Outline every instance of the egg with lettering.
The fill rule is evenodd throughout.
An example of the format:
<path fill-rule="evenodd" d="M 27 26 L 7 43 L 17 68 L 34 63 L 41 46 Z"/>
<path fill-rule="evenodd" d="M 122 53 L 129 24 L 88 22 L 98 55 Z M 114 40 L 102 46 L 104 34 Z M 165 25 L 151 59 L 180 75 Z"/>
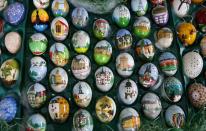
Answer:
<path fill-rule="evenodd" d="M 168 21 L 169 17 L 168 11 L 166 6 L 163 6 L 160 5 L 156 6 L 156 7 L 152 9 L 152 13 L 153 19 L 157 25 L 162 26 L 166 25 Z"/>
<path fill-rule="evenodd" d="M 116 43 L 119 50 L 126 50 L 131 48 L 133 41 L 132 35 L 131 34 L 128 30 L 124 29 L 121 29 L 117 32 L 116 37 Z"/>
<path fill-rule="evenodd" d="M 172 1 L 172 8 L 175 14 L 179 17 L 185 17 L 188 13 L 190 8 L 191 0 L 184 0 L 186 1 L 179 0 L 176 0 Z"/>
<path fill-rule="evenodd" d="M 40 114 L 34 114 L 32 115 L 28 118 L 28 119 L 26 123 L 26 130 L 29 131 L 46 131 L 47 123 L 46 124 L 46 119 Z"/>
<path fill-rule="evenodd" d="M 145 15 L 148 9 L 148 4 L 147 0 L 131 0 L 131 8 L 133 12 L 136 12 L 134 13 L 138 16 L 142 16 Z"/>
<path fill-rule="evenodd" d="M 77 7 L 72 11 L 72 15 L 71 18 L 72 16 L 72 21 L 73 25 L 77 28 L 83 28 L 87 26 L 89 22 L 89 15 L 86 9 L 82 7 Z"/>
<path fill-rule="evenodd" d="M 12 54 L 15 54 L 20 50 L 22 41 L 21 35 L 17 32 L 10 32 L 8 33 L 7 33 L 4 39 L 5 46 L 8 51 Z"/>
<path fill-rule="evenodd" d="M 101 40 L 108 37 L 109 36 L 111 32 L 111 28 L 107 20 L 100 18 L 102 19 L 97 19 L 93 24 L 93 32 L 95 37 Z"/>
<path fill-rule="evenodd" d="M 62 16 L 62 17 L 66 17 L 69 12 L 69 5 L 67 1 L 68 0 L 55 0 L 52 2 L 52 6 L 51 9 L 52 7 L 52 12 L 55 17 Z"/>

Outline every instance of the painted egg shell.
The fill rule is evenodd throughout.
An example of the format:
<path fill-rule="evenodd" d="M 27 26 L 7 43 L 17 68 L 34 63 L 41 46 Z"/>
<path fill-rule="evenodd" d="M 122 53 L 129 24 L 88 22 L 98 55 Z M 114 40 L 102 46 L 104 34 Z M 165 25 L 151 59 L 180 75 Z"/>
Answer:
<path fill-rule="evenodd" d="M 5 23 L 3 19 L 1 17 L 0 19 L 0 38 L 3 36 L 4 32 L 4 27 Z"/>
<path fill-rule="evenodd" d="M 100 65 L 104 65 L 108 63 L 110 61 L 112 54 L 112 48 L 111 44 L 107 41 L 105 40 L 101 40 L 103 41 L 99 41 L 96 45 L 94 49 L 94 59 L 96 63 Z"/>
<path fill-rule="evenodd" d="M 159 59 L 160 69 L 161 67 L 162 72 L 168 76 L 172 76 L 172 75 L 176 74 L 178 67 L 178 63 L 177 59 L 175 55 L 169 52 L 165 52 L 163 53 L 162 53 Z"/>
<path fill-rule="evenodd" d="M 136 16 L 141 16 L 145 15 L 148 9 L 148 4 L 147 0 L 131 0 L 131 7 L 132 11 L 136 13 L 138 15 Z"/>
<path fill-rule="evenodd" d="M 96 106 L 95 110 L 96 108 L 96 114 L 99 120 L 104 123 L 108 123 L 112 121 L 115 116 L 116 112 L 116 105 L 112 98 L 111 98 L 107 96 L 104 96 L 100 98 L 97 102 L 95 108 Z"/>
<path fill-rule="evenodd" d="M 121 111 L 119 118 L 118 127 L 119 131 L 135 131 L 139 130 L 140 126 L 140 117 L 138 113 L 135 109 L 128 107 L 130 108 L 126 108 Z"/>
<path fill-rule="evenodd" d="M 87 26 L 89 21 L 89 16 L 87 10 L 82 7 L 78 7 L 74 9 L 72 13 L 72 22 L 75 27 L 79 28 L 83 28 Z"/>
<path fill-rule="evenodd" d="M 201 50 L 201 54 L 204 56 L 202 57 L 206 57 L 206 36 L 204 36 L 201 41 L 200 44 Z"/>
<path fill-rule="evenodd" d="M 146 93 L 143 97 L 141 101 L 143 112 L 147 118 L 148 117 L 149 119 L 153 119 L 157 118 L 160 113 L 162 109 L 162 107 L 161 102 L 159 98 L 156 94 L 152 93 Z"/>
<path fill-rule="evenodd" d="M 186 1 L 178 0 L 174 0 L 173 2 L 172 0 L 172 5 L 174 13 L 179 17 L 183 17 L 186 16 L 189 10 L 191 2 L 191 0 L 184 0 Z"/>
<path fill-rule="evenodd" d="M 79 83 L 78 81 L 77 85 L 76 83 L 73 89 L 73 96 L 75 101 L 77 105 L 83 108 L 89 106 L 90 103 L 92 98 L 92 91 L 90 85 L 85 82 L 80 81 Z"/>
<path fill-rule="evenodd" d="M 203 65 L 203 60 L 199 53 L 192 51 L 190 52 L 189 52 L 183 56 L 183 67 L 185 75 L 190 78 L 193 79 L 200 75 L 201 71 L 202 73 Z"/>
<path fill-rule="evenodd" d="M 39 8 L 44 9 L 48 7 L 49 5 L 50 0 L 33 0 L 33 3 L 38 10 Z"/>
<path fill-rule="evenodd" d="M 138 18 L 137 18 L 134 23 L 133 26 L 134 34 L 138 37 L 143 38 L 148 37 L 150 33 L 151 25 L 150 21 L 147 17 L 143 16 Z"/>
<path fill-rule="evenodd" d="M 86 53 L 88 51 L 90 44 L 90 38 L 87 32 L 86 32 L 82 30 L 78 31 L 73 34 L 72 40 L 72 44 L 74 49 L 77 53 Z"/>
<path fill-rule="evenodd" d="M 96 71 L 95 73 L 95 77 L 96 85 L 97 87 L 100 91 L 105 92 L 109 91 L 112 87 L 114 83 L 114 75 L 111 69 L 105 66 L 101 66 L 103 67 L 99 67 Z"/>
<path fill-rule="evenodd" d="M 99 39 L 103 39 L 109 36 L 111 32 L 111 29 L 109 24 L 107 20 L 103 19 L 98 19 L 94 22 L 93 27 L 93 32 L 95 37 Z"/>
<path fill-rule="evenodd" d="M 139 41 L 136 45 L 136 50 L 135 48 L 137 56 L 141 58 L 142 60 L 147 61 L 151 61 L 153 58 L 155 54 L 155 50 L 154 46 L 150 40 L 148 39 L 143 39 Z"/>
<path fill-rule="evenodd" d="M 91 65 L 90 61 L 88 57 L 84 55 L 78 55 L 74 57 L 72 61 L 71 68 L 73 74 L 77 79 L 82 80 L 86 79 L 89 75 L 91 71 Z"/>
<path fill-rule="evenodd" d="M 3 63 L 1 66 L 0 71 L 0 77 L 4 85 L 9 86 L 14 85 L 18 79 L 19 77 L 20 67 L 18 62 L 16 61 L 18 60 L 13 59 L 9 59 L 4 62 Z"/>
<path fill-rule="evenodd" d="M 150 0 L 150 2 L 154 5 L 158 5 L 162 4 L 164 0 Z"/>
<path fill-rule="evenodd" d="M 193 106 L 197 108 L 201 108 L 205 106 L 206 104 L 206 87 L 203 85 L 199 83 L 195 83 L 189 86 L 188 94 L 190 102 Z"/>
<path fill-rule="evenodd" d="M 7 6 L 8 4 L 8 0 L 0 0 L 0 11 L 4 10 Z"/>
<path fill-rule="evenodd" d="M 206 33 L 206 9 L 204 8 L 203 8 L 198 11 L 197 12 L 195 18 L 196 24 L 197 24 L 199 29 L 200 29 L 201 32 Z"/>
<path fill-rule="evenodd" d="M 166 6 L 163 6 L 160 5 L 156 6 L 154 9 L 153 7 L 152 14 L 153 18 L 156 24 L 160 26 L 165 26 L 163 25 L 167 24 L 169 17 L 168 11 Z"/>
<path fill-rule="evenodd" d="M 27 98 L 29 103 L 32 108 L 40 108 L 46 101 L 47 97 L 46 92 L 46 88 L 42 85 L 38 83 L 33 84 L 35 85 L 30 86 L 27 92 Z"/>
<path fill-rule="evenodd" d="M 8 7 L 4 10 L 3 14 L 4 16 L 4 20 L 8 22 L 9 24 L 14 25 L 19 25 L 24 20 L 25 16 L 25 8 L 24 4 L 23 4 L 19 2 L 15 2 L 13 3 L 8 5 Z"/>
<path fill-rule="evenodd" d="M 120 83 L 118 93 L 120 99 L 124 104 L 129 105 L 133 104 L 136 100 L 138 95 L 138 89 L 136 84 L 133 80 L 129 79 L 125 79 L 127 80 L 124 80 Z"/>
<path fill-rule="evenodd" d="M 201 4 L 206 0 L 191 0 L 193 4 Z"/>
<path fill-rule="evenodd" d="M 65 40 L 68 35 L 69 31 L 69 25 L 66 19 L 62 17 L 57 17 L 52 21 L 51 26 L 51 30 L 52 36 L 53 36 L 55 40 L 60 41 L 61 41 Z"/>
<path fill-rule="evenodd" d="M 57 17 L 59 16 L 66 17 L 69 12 L 69 5 L 67 1 L 68 0 L 54 0 L 52 4 L 52 11 L 54 16 Z"/>
<path fill-rule="evenodd" d="M 7 122 L 10 122 L 15 118 L 17 111 L 18 106 L 17 108 L 18 105 L 17 102 L 15 98 L 11 96 L 7 96 L 1 100 L 0 103 L 0 119 Z"/>
<path fill-rule="evenodd" d="M 21 46 L 21 37 L 19 33 L 17 32 L 10 32 L 6 34 L 4 42 L 7 49 L 10 53 L 15 54 L 18 52 Z"/>
<path fill-rule="evenodd" d="M 26 130 L 29 131 L 46 131 L 46 124 L 47 126 L 46 119 L 40 114 L 34 114 L 28 118 L 27 123 Z"/>
<path fill-rule="evenodd" d="M 48 106 L 50 116 L 53 121 L 58 123 L 62 123 L 66 121 L 69 115 L 70 107 L 68 102 L 65 98 L 60 96 L 55 96 L 57 97 L 52 98 L 49 103 L 49 108 Z"/>
<path fill-rule="evenodd" d="M 115 23 L 120 27 L 123 28 L 123 27 L 127 27 L 129 24 L 131 16 L 130 13 L 129 9 L 124 5 L 120 5 L 116 7 L 113 12 L 112 18 Z"/>
<path fill-rule="evenodd" d="M 170 106 L 166 111 L 165 114 L 165 118 L 166 122 L 168 125 L 169 126 L 179 128 L 183 127 L 183 126 L 185 122 L 185 114 L 181 107 L 180 107 L 176 105 L 174 105 Z"/>
<path fill-rule="evenodd" d="M 159 75 L 157 67 L 152 63 L 147 63 L 143 65 L 142 65 L 139 71 L 139 81 L 142 86 L 146 88 L 149 88 L 155 85 L 158 79 L 158 75 Z"/>
<path fill-rule="evenodd" d="M 30 77 L 33 81 L 38 82 L 45 78 L 45 77 L 47 73 L 47 65 L 46 61 L 42 58 L 37 56 L 38 57 L 33 57 L 31 60 L 31 62 L 29 74 Z"/>
<path fill-rule="evenodd" d="M 164 80 L 165 79 L 163 74 L 159 74 L 158 77 L 158 79 L 155 85 L 151 87 L 150 86 L 150 90 L 154 91 L 158 89 L 160 87 L 161 87 L 162 84 Z"/>
<path fill-rule="evenodd" d="M 79 109 L 74 115 L 73 120 L 73 127 L 74 131 L 93 131 L 93 121 L 92 117 L 88 111 L 83 109 Z"/>
<path fill-rule="evenodd" d="M 195 42 L 197 34 L 197 31 L 195 27 L 192 23 L 188 23 L 185 22 L 181 23 L 180 23 L 177 28 L 177 31 L 178 37 L 185 47 L 186 46 L 191 45 Z"/>
<path fill-rule="evenodd" d="M 64 91 L 66 89 L 68 82 L 68 77 L 67 72 L 62 68 L 58 67 L 54 69 L 53 69 L 50 74 L 49 78 L 50 84 L 52 88 L 54 91 L 59 93 L 60 92 Z"/>
<path fill-rule="evenodd" d="M 162 91 L 162 95 L 164 98 L 165 99 L 171 102 L 178 102 L 181 98 L 183 93 L 183 89 L 182 84 L 177 78 L 173 77 L 169 77 L 165 79 L 163 83 L 161 93 Z"/>
<path fill-rule="evenodd" d="M 118 49 L 123 50 L 125 50 L 131 48 L 133 40 L 131 33 L 127 30 L 125 29 L 121 29 L 117 32 L 116 37 L 116 42 Z"/>
<path fill-rule="evenodd" d="M 134 67 L 135 65 L 133 57 L 128 53 L 121 53 L 121 55 L 120 53 L 116 59 L 116 69 L 119 75 L 123 77 L 127 77 L 131 76 L 134 70 Z"/>
<path fill-rule="evenodd" d="M 63 67 L 64 66 L 68 63 L 69 57 L 69 52 L 67 48 L 64 44 L 60 43 L 56 43 L 52 45 L 49 52 L 50 58 L 51 60 L 55 65 Z"/>
<path fill-rule="evenodd" d="M 155 36 L 156 38 L 155 46 L 159 49 L 162 50 L 164 50 L 170 47 L 173 41 L 173 33 L 171 29 L 166 27 L 162 28 L 157 32 Z"/>
<path fill-rule="evenodd" d="M 45 35 L 40 33 L 36 33 L 32 35 L 29 40 L 29 48 L 32 53 L 32 54 L 37 55 L 43 55 L 41 54 L 45 53 L 46 49 L 47 49 L 48 41 Z"/>
<path fill-rule="evenodd" d="M 35 30 L 41 32 L 45 31 L 49 26 L 49 16 L 47 12 L 43 9 L 37 9 L 33 11 L 31 17 L 31 21 Z"/>

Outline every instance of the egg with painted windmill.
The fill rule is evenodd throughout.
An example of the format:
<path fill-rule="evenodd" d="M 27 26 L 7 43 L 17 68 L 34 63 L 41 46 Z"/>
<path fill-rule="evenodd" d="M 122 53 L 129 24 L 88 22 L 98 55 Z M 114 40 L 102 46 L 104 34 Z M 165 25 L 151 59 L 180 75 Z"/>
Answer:
<path fill-rule="evenodd" d="M 153 19 L 157 25 L 162 26 L 166 25 L 168 21 L 169 17 L 168 11 L 166 6 L 163 6 L 160 5 L 156 6 L 156 7 L 152 9 L 152 13 Z"/>
<path fill-rule="evenodd" d="M 73 25 L 77 28 L 83 28 L 87 26 L 89 22 L 89 15 L 86 9 L 82 7 L 77 7 L 72 11 L 72 15 L 71 18 L 72 16 L 72 21 Z"/>
<path fill-rule="evenodd" d="M 206 36 L 204 36 L 201 41 L 200 44 L 201 49 L 201 53 L 205 59 L 206 55 Z"/>
<path fill-rule="evenodd" d="M 106 38 L 110 35 L 111 31 L 111 28 L 107 20 L 100 18 L 101 19 L 97 19 L 93 24 L 93 32 L 95 37 L 101 40 L 102 39 Z"/>
<path fill-rule="evenodd" d="M 201 32 L 206 33 L 206 8 L 203 8 L 201 9 L 196 12 L 195 19 L 197 25 Z"/>
<path fill-rule="evenodd" d="M 117 32 L 116 37 L 116 43 L 119 50 L 126 50 L 131 48 L 133 41 L 132 35 L 131 34 L 128 30 L 124 29 L 121 29 Z"/>
<path fill-rule="evenodd" d="M 49 5 L 50 0 L 33 0 L 33 3 L 36 8 L 39 9 L 39 8 L 44 9 L 48 7 Z"/>
<path fill-rule="evenodd" d="M 173 0 L 172 3 L 172 8 L 175 14 L 179 17 L 185 17 L 188 13 L 190 8 L 191 0 Z"/>
<path fill-rule="evenodd" d="M 134 13 L 138 16 L 142 16 L 145 15 L 148 9 L 148 4 L 147 0 L 131 0 L 131 8 L 133 12 L 136 12 Z"/>
<path fill-rule="evenodd" d="M 52 8 L 51 6 L 53 14 L 56 18 L 57 17 L 62 16 L 62 17 L 66 17 L 69 12 L 69 5 L 67 1 L 68 0 L 54 0 L 52 4 Z"/>
<path fill-rule="evenodd" d="M 0 3 L 0 11 L 4 10 L 7 6 L 8 4 L 8 0 L 1 0 Z"/>
<path fill-rule="evenodd" d="M 35 114 L 31 115 L 28 119 L 26 123 L 26 130 L 29 131 L 39 131 L 37 130 L 42 131 L 46 131 L 46 125 L 47 127 L 46 119 L 40 114 Z"/>

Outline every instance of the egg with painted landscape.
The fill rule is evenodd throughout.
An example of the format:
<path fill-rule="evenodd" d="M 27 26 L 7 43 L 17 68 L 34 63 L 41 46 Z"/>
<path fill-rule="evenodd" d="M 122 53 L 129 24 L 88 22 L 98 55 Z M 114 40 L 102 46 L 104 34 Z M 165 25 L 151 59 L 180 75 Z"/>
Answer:
<path fill-rule="evenodd" d="M 46 119 L 40 114 L 34 114 L 32 115 L 28 118 L 28 119 L 26 123 L 26 130 L 29 131 L 46 131 L 46 125 L 47 127 Z"/>
<path fill-rule="evenodd" d="M 52 3 L 52 8 L 51 6 L 53 14 L 56 18 L 57 17 L 59 16 L 66 17 L 69 12 L 69 5 L 67 1 L 68 0 L 54 0 Z"/>
<path fill-rule="evenodd" d="M 131 8 L 133 12 L 136 12 L 134 13 L 138 16 L 142 16 L 145 15 L 148 9 L 148 4 L 147 0 L 131 0 Z"/>
<path fill-rule="evenodd" d="M 83 28 L 87 26 L 89 22 L 89 15 L 86 9 L 82 7 L 77 7 L 73 10 L 72 14 L 71 18 L 72 16 L 72 21 L 73 25 L 77 28 Z"/>
<path fill-rule="evenodd" d="M 133 41 L 132 35 L 131 34 L 128 30 L 124 29 L 121 29 L 117 32 L 116 37 L 116 43 L 119 50 L 126 50 L 130 48 L 131 48 Z"/>
<path fill-rule="evenodd" d="M 97 19 L 93 24 L 93 32 L 95 37 L 101 40 L 108 37 L 109 36 L 111 32 L 111 28 L 107 20 L 100 18 L 102 19 Z"/>

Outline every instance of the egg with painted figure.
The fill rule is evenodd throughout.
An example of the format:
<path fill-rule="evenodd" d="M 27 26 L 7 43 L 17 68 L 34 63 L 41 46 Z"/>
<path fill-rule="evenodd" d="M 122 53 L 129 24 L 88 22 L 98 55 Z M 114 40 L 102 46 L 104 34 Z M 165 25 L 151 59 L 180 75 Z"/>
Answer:
<path fill-rule="evenodd" d="M 34 7 L 35 6 L 37 9 L 42 8 L 40 9 L 45 9 L 49 6 L 50 0 L 33 0 Z"/>
<path fill-rule="evenodd" d="M 68 15 L 69 11 L 69 5 L 67 1 L 68 0 L 55 0 L 52 2 L 52 6 L 51 9 L 52 7 L 52 12 L 55 17 L 60 17 L 58 16 L 66 17 Z"/>
<path fill-rule="evenodd" d="M 148 9 L 148 4 L 147 0 L 131 0 L 131 8 L 133 12 L 135 12 L 136 15 L 140 17 L 141 16 L 145 15 Z"/>
<path fill-rule="evenodd" d="M 47 126 L 46 119 L 40 114 L 35 114 L 31 115 L 28 119 L 26 123 L 26 130 L 29 131 L 46 131 Z"/>
<path fill-rule="evenodd" d="M 124 29 L 121 29 L 117 32 L 116 37 L 116 44 L 119 50 L 125 50 L 130 49 L 133 43 L 133 39 L 131 34 L 128 30 Z"/>
<path fill-rule="evenodd" d="M 89 22 L 89 15 L 86 9 L 82 7 L 77 7 L 72 11 L 72 15 L 71 18 L 72 16 L 72 21 L 73 25 L 77 28 L 83 28 L 87 26 Z"/>
<path fill-rule="evenodd" d="M 4 39 L 5 46 L 8 51 L 12 54 L 15 54 L 20 50 L 22 41 L 21 35 L 17 32 L 12 32 L 14 31 L 7 33 Z"/>

